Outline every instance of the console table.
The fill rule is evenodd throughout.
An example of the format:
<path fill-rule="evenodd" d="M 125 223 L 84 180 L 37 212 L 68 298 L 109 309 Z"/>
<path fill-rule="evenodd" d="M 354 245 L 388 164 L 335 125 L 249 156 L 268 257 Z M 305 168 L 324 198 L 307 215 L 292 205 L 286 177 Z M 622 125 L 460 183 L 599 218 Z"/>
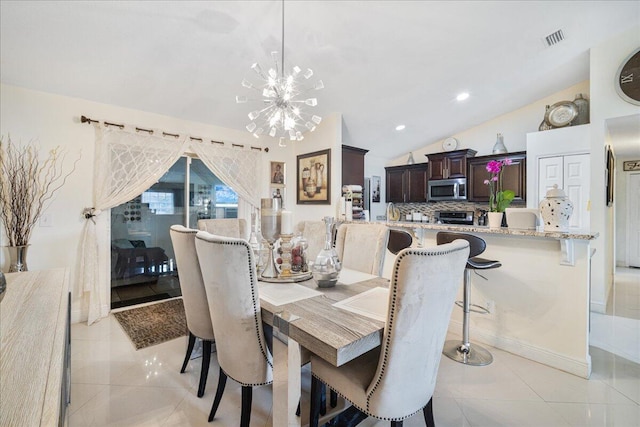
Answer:
<path fill-rule="evenodd" d="M 66 408 L 69 401 L 70 315 L 68 272 L 65 268 L 6 274 L 7 285 L 6 294 L 0 305 L 0 426 L 45 426 L 66 425 Z"/>

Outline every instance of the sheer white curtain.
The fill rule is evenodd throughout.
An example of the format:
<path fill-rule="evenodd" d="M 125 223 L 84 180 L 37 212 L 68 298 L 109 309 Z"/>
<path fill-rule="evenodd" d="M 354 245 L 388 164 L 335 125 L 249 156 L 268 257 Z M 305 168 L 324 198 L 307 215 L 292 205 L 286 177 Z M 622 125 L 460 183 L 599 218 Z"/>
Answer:
<path fill-rule="evenodd" d="M 95 125 L 94 191 L 94 215 L 99 215 L 100 211 L 117 206 L 134 198 L 152 186 L 179 158 L 186 149 L 189 143 L 186 137 L 163 136 L 162 131 L 147 132 L 131 129 L 127 126 L 122 127 Z M 85 215 L 86 219 L 80 242 L 80 257 L 77 270 L 76 295 L 82 296 L 83 305 L 88 305 L 88 321 L 89 325 L 102 317 L 101 308 L 102 304 L 98 271 L 98 261 L 101 256 L 97 243 L 95 222 L 90 215 Z"/>
<path fill-rule="evenodd" d="M 164 136 L 162 131 L 147 132 L 126 126 L 122 128 L 95 124 L 94 195 L 94 209 L 85 209 L 87 219 L 81 236 L 75 295 L 82 296 L 83 311 L 88 308 L 88 325 L 103 317 L 101 310 L 102 305 L 98 269 L 98 260 L 105 256 L 99 252 L 96 234 L 96 225 L 92 215 L 99 215 L 102 210 L 109 209 L 131 200 L 152 186 L 189 148 L 191 138 L 185 137 Z M 206 166 L 227 185 L 231 186 L 239 195 L 238 217 L 245 218 L 250 225 L 252 211 L 259 206 L 260 196 L 260 180 L 262 169 L 262 152 L 257 150 L 229 147 L 216 143 L 200 142 L 195 140 L 191 142 L 191 151 L 196 153 Z"/>
<path fill-rule="evenodd" d="M 251 214 L 260 204 L 260 178 L 262 174 L 262 151 L 237 147 L 228 147 L 218 143 L 195 140 L 191 144 L 191 148 L 212 172 L 227 185 L 231 186 L 239 196 L 238 211 L 238 218 L 244 218 L 251 225 Z"/>

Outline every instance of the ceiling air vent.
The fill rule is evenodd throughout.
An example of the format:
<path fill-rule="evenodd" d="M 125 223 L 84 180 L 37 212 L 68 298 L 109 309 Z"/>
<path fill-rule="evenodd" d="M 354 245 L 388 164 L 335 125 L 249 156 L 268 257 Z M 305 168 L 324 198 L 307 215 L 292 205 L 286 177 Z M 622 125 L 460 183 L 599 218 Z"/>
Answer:
<path fill-rule="evenodd" d="M 546 42 L 547 46 L 551 47 L 552 46 L 564 40 L 564 35 L 562 31 L 563 30 L 557 30 L 557 31 L 545 37 Z"/>

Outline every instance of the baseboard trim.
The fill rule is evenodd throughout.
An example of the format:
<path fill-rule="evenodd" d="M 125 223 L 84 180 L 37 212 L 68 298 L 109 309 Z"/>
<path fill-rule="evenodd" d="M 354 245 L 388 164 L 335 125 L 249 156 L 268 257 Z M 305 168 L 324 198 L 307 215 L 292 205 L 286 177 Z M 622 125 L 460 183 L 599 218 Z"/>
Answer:
<path fill-rule="evenodd" d="M 590 310 L 594 312 L 602 314 L 606 314 L 606 304 L 605 304 L 601 302 L 595 302 L 591 301 L 590 306 Z"/>
<path fill-rule="evenodd" d="M 588 353 L 585 360 L 577 359 L 557 353 L 532 345 L 528 343 L 509 338 L 500 337 L 490 332 L 471 328 L 470 335 L 474 340 L 542 364 L 588 379 L 591 373 L 591 358 Z M 449 325 L 449 331 L 459 335 L 462 328 L 462 323 L 457 321 L 452 320 Z"/>

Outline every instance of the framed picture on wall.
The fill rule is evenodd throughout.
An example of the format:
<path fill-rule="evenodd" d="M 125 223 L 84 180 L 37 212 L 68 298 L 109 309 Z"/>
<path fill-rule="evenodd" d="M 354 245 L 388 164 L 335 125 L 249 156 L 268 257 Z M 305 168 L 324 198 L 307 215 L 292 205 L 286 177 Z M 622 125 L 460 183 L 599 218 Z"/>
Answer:
<path fill-rule="evenodd" d="M 380 201 L 381 187 L 381 177 L 379 176 L 373 176 L 372 175 L 371 180 L 370 193 L 371 191 L 370 199 L 372 203 L 379 203 Z"/>
<path fill-rule="evenodd" d="M 607 206 L 612 206 L 614 198 L 614 186 L 615 160 L 614 155 L 612 150 L 610 146 L 606 146 L 606 202 Z"/>
<path fill-rule="evenodd" d="M 330 184 L 331 170 L 331 150 L 328 149 L 297 156 L 296 195 L 297 204 L 331 204 L 330 194 L 331 182 Z"/>
<path fill-rule="evenodd" d="M 284 186 L 285 182 L 285 162 L 270 161 L 270 182 L 272 187 Z"/>

